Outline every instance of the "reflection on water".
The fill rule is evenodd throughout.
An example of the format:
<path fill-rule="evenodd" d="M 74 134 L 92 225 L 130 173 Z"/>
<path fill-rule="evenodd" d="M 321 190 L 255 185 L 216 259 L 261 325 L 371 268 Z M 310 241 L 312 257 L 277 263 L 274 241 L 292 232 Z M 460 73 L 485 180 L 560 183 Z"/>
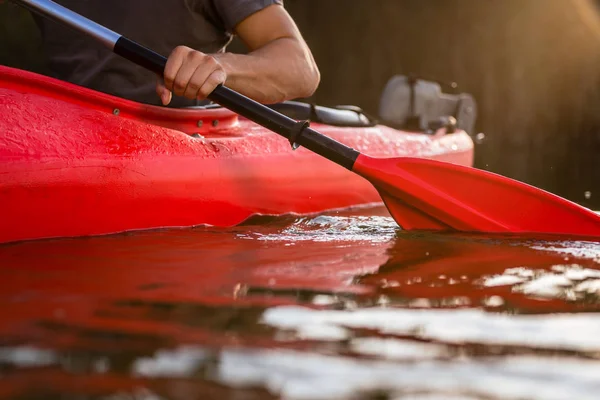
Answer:
<path fill-rule="evenodd" d="M 600 245 L 593 241 L 400 232 L 382 210 L 373 210 L 371 215 L 346 213 L 296 219 L 258 220 L 227 230 L 204 228 L 78 239 L 29 242 L 0 246 L 0 399 L 428 399 L 597 399 L 600 383 Z"/>

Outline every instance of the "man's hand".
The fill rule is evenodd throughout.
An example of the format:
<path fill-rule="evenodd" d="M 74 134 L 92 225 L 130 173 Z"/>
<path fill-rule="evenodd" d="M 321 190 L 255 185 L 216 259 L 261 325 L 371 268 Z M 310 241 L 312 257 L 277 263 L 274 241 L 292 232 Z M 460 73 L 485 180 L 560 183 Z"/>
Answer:
<path fill-rule="evenodd" d="M 292 99 L 312 96 L 319 83 L 320 77 L 318 69 L 311 53 L 294 22 L 283 6 L 275 4 L 254 13 L 236 25 L 235 32 L 248 48 L 249 54 L 235 54 L 231 53 L 205 54 L 183 46 L 177 47 L 169 56 L 165 70 L 164 85 L 162 81 L 157 84 L 157 92 L 165 106 L 169 104 L 173 93 L 191 99 L 204 99 L 221 83 L 226 83 L 228 87 L 263 104 L 271 104 Z"/>
<path fill-rule="evenodd" d="M 184 46 L 179 46 L 173 50 L 168 59 L 164 72 L 164 80 L 160 78 L 157 83 L 156 92 L 160 97 L 163 105 L 168 105 L 172 98 L 172 93 L 186 98 L 203 100 L 220 84 L 224 83 L 227 79 L 227 75 L 224 68 L 215 57 L 203 53 Z"/>

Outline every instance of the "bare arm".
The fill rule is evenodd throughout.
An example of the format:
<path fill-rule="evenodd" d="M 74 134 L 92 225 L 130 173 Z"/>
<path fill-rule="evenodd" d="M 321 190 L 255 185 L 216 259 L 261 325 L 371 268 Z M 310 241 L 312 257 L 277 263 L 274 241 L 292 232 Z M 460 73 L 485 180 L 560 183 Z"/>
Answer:
<path fill-rule="evenodd" d="M 236 26 L 236 32 L 251 51 L 245 55 L 226 53 L 209 55 L 181 46 L 175 49 L 169 58 L 165 72 L 164 87 L 161 82 L 157 87 L 157 92 L 161 97 L 164 105 L 169 103 L 172 91 L 177 95 L 192 99 L 196 98 L 203 99 L 219 84 L 224 82 L 228 86 L 262 103 L 269 104 L 300 97 L 309 97 L 316 89 L 320 79 L 319 71 L 309 49 L 292 19 L 282 6 L 272 5 L 248 17 Z"/>

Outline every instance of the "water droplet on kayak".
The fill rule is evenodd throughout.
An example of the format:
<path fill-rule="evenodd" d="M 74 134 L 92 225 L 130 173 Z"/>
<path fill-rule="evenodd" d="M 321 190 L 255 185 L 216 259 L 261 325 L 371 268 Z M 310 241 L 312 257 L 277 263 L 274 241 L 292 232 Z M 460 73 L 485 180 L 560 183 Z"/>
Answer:
<path fill-rule="evenodd" d="M 382 295 L 378 297 L 377 304 L 381 306 L 385 306 L 389 304 L 390 304 L 390 300 L 388 296 Z"/>
<path fill-rule="evenodd" d="M 102 358 L 100 359 L 95 361 L 93 365 L 93 369 L 94 369 L 96 373 L 103 374 L 109 371 L 110 365 L 109 360 L 106 358 Z"/>
<path fill-rule="evenodd" d="M 587 191 L 583 193 L 585 194 L 584 195 L 585 199 L 589 200 L 591 197 L 591 191 Z"/>
<path fill-rule="evenodd" d="M 330 305 L 336 303 L 336 299 L 332 296 L 328 295 L 317 295 L 312 299 L 312 303 L 316 305 Z"/>
<path fill-rule="evenodd" d="M 490 307 L 499 307 L 503 305 L 504 305 L 504 300 L 502 297 L 498 296 L 492 296 L 484 299 L 483 302 L 484 305 Z"/>
<path fill-rule="evenodd" d="M 380 283 L 380 286 L 381 288 L 396 287 L 400 286 L 400 283 L 396 281 L 389 281 L 386 279 L 382 279 Z"/>
<path fill-rule="evenodd" d="M 430 299 L 422 298 L 418 298 L 411 301 L 410 300 L 409 306 L 413 308 L 431 308 L 431 304 L 429 300 Z"/>

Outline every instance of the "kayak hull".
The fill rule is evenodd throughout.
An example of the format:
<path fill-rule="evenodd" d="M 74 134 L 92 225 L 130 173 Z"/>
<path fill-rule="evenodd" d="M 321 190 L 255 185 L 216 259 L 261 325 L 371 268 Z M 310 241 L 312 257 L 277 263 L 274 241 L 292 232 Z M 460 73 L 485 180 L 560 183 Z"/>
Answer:
<path fill-rule="evenodd" d="M 5 67 L 0 68 L 0 242 L 57 237 L 84 236 L 169 227 L 186 227 L 206 224 L 222 227 L 236 225 L 255 215 L 312 214 L 334 209 L 381 204 L 381 198 L 369 181 L 303 148 L 293 150 L 285 139 L 225 109 L 175 110 L 139 104 L 38 75 Z M 379 157 L 405 156 L 435 159 L 465 165 L 473 165 L 473 143 L 465 132 L 429 135 L 399 131 L 383 126 L 356 128 L 312 124 L 313 128 L 368 155 Z"/>

